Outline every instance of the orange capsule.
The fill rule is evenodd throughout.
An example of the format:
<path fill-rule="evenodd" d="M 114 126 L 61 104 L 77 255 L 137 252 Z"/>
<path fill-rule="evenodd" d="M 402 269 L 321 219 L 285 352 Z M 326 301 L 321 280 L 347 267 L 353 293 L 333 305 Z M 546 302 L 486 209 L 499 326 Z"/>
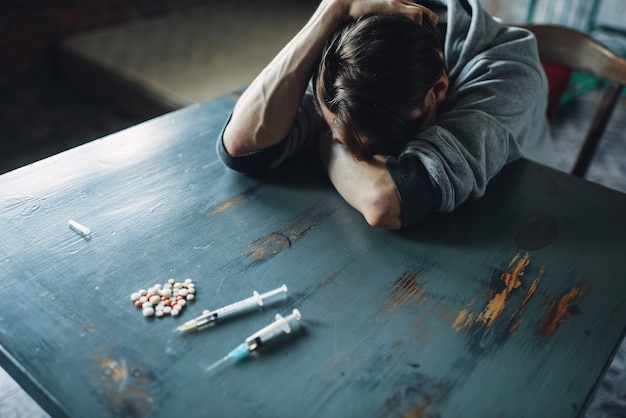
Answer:
<path fill-rule="evenodd" d="M 142 302 L 139 300 L 138 300 L 134 302 L 134 305 L 137 307 L 142 307 L 143 302 Z"/>

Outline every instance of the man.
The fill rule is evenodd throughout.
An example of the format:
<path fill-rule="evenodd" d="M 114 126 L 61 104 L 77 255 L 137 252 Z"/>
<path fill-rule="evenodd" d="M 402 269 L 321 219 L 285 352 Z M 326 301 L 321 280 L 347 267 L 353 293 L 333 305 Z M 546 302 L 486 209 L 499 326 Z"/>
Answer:
<path fill-rule="evenodd" d="M 489 180 L 506 164 L 522 156 L 549 163 L 552 153 L 546 116 L 547 84 L 539 62 L 534 37 L 522 29 L 505 27 L 486 13 L 477 0 L 448 0 L 443 51 L 435 24 L 439 18 L 432 10 L 408 0 L 324 0 L 309 21 L 252 83 L 240 98 L 217 144 L 218 154 L 229 167 L 250 174 L 273 169 L 302 147 L 316 147 L 332 182 L 340 194 L 374 226 L 396 229 L 409 226 L 433 211 L 449 212 L 467 200 L 482 196 Z M 387 54 L 383 59 L 375 59 L 380 54 Z"/>

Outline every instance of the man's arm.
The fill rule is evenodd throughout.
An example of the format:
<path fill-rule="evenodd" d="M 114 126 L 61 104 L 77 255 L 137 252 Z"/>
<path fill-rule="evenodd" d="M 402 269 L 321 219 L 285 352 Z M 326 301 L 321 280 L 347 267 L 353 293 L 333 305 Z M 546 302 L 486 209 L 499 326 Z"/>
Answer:
<path fill-rule="evenodd" d="M 400 200 L 394 183 L 387 168 L 384 156 L 378 155 L 367 161 L 358 161 L 350 154 L 342 144 L 332 138 L 330 134 L 326 134 L 318 141 L 318 148 L 321 159 L 331 181 L 339 193 L 346 201 L 363 215 L 368 223 L 373 226 L 391 229 L 400 229 L 402 225 L 402 209 Z"/>
<path fill-rule="evenodd" d="M 420 23 L 424 14 L 435 20 L 437 18 L 431 11 L 408 0 L 324 0 L 306 25 L 283 49 L 257 77 L 240 98 L 224 131 L 223 138 L 224 147 L 230 155 L 240 155 L 263 149 L 276 144 L 286 137 L 296 116 L 297 111 L 314 68 L 318 61 L 327 38 L 343 23 L 367 14 L 386 13 L 402 13 L 410 16 Z"/>

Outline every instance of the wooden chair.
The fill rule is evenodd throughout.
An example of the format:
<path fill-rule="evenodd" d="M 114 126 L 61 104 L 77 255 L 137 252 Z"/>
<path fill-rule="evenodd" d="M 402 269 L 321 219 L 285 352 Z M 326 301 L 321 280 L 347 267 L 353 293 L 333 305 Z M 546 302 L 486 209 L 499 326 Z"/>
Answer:
<path fill-rule="evenodd" d="M 537 24 L 518 25 L 524 27 L 534 33 L 537 39 L 540 58 L 544 64 L 556 66 L 567 69 L 590 72 L 600 80 L 608 82 L 608 87 L 604 93 L 586 135 L 571 173 L 579 177 L 584 177 L 587 171 L 608 122 L 626 82 L 626 60 L 586 34 L 575 29 L 559 25 Z M 554 88 L 554 82 L 549 80 L 550 88 Z"/>
<path fill-rule="evenodd" d="M 525 23 L 542 24 L 554 24 L 571 27 L 575 28 L 584 32 L 588 33 L 595 28 L 597 15 L 602 0 L 528 0 L 528 5 Z"/>
<path fill-rule="evenodd" d="M 556 24 L 575 28 L 590 35 L 607 46 L 619 55 L 626 57 L 626 26 L 624 26 L 619 3 L 624 0 L 528 0 L 525 23 L 542 24 Z"/>

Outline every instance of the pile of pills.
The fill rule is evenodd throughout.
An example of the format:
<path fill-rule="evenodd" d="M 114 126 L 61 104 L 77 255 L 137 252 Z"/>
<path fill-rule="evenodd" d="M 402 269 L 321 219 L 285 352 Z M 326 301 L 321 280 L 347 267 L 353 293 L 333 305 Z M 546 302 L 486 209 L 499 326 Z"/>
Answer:
<path fill-rule="evenodd" d="M 169 279 L 164 285 L 157 284 L 148 289 L 143 289 L 132 293 L 130 297 L 135 306 L 142 309 L 143 315 L 147 317 L 155 316 L 160 317 L 167 315 L 177 316 L 189 301 L 195 300 L 195 285 L 191 279 L 187 279 L 183 282 L 177 282 L 173 279 Z"/>

